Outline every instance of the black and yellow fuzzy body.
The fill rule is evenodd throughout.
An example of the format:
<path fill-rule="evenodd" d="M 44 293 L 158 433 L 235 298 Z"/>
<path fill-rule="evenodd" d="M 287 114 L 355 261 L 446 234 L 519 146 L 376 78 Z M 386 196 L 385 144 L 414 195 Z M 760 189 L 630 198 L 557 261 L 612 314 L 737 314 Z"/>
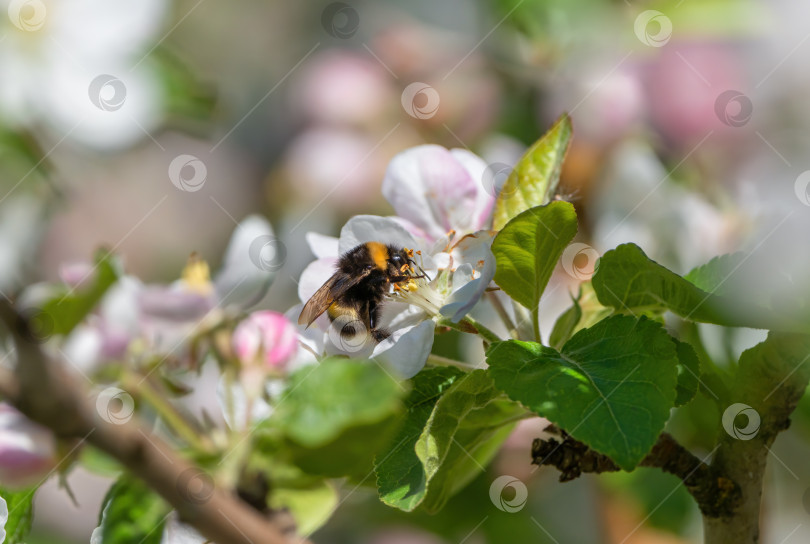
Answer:
<path fill-rule="evenodd" d="M 298 320 L 299 324 L 310 326 L 324 311 L 333 323 L 339 320 L 341 337 L 349 337 L 367 331 L 375 341 L 379 342 L 389 336 L 391 332 L 379 327 L 379 322 L 382 303 L 391 285 L 407 281 L 413 278 L 411 253 L 405 249 L 377 242 L 368 242 L 355 247 L 339 257 L 336 271 L 313 295 L 304 306 Z"/>

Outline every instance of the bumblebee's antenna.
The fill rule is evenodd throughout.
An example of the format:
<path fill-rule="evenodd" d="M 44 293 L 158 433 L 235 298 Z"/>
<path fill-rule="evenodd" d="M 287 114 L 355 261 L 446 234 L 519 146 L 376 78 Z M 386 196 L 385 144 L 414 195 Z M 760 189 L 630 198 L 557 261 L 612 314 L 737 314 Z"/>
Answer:
<path fill-rule="evenodd" d="M 429 281 L 431 281 L 431 279 L 426 273 L 423 268 L 419 265 L 412 259 L 409 258 L 409 262 L 419 270 L 420 274 L 419 274 L 413 277 L 418 278 L 425 278 Z"/>

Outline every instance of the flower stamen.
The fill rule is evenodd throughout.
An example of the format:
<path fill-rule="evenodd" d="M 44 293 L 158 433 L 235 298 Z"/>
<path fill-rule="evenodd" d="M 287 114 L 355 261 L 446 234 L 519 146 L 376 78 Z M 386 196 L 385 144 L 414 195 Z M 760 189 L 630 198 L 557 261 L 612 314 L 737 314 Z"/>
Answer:
<path fill-rule="evenodd" d="M 413 305 L 423 309 L 431 316 L 439 314 L 439 310 L 442 305 L 443 298 L 430 284 L 425 277 L 414 277 L 406 281 L 394 285 L 394 292 L 389 295 L 391 299 L 400 302 Z"/>

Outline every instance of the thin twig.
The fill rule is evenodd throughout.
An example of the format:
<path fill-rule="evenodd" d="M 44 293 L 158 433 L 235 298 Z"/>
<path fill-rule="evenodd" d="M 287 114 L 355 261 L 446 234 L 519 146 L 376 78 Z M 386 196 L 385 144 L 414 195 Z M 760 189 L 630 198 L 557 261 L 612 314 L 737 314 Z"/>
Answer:
<path fill-rule="evenodd" d="M 662 433 L 650 452 L 642 460 L 638 466 L 659 468 L 678 477 L 696 501 L 703 514 L 708 517 L 720 517 L 729 515 L 741 500 L 740 488 L 736 483 L 716 469 L 700 460 L 667 433 Z M 553 438 L 545 440 L 535 439 L 532 448 L 533 464 L 552 466 L 560 470 L 560 482 L 573 480 L 583 473 L 619 472 L 620 467 L 606 455 L 599 453 L 552 426 L 545 431 L 559 434 L 560 440 Z"/>

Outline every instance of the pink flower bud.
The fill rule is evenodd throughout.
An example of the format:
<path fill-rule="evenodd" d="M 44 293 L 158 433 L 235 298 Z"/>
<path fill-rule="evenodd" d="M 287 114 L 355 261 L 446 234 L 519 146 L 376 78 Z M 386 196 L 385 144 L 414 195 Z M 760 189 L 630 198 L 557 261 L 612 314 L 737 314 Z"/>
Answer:
<path fill-rule="evenodd" d="M 40 483 L 57 464 L 55 441 L 53 435 L 45 428 L 29 420 L 8 403 L 0 403 L 0 485 L 12 489 L 22 489 Z"/>
<path fill-rule="evenodd" d="M 295 357 L 298 346 L 298 332 L 292 323 L 282 314 L 271 311 L 258 311 L 253 313 L 241 322 L 235 329 L 232 339 L 234 352 L 243 364 L 251 364 L 259 359 L 267 368 L 281 370 Z"/>
<path fill-rule="evenodd" d="M 81 288 L 92 282 L 95 270 L 93 264 L 87 261 L 74 261 L 60 264 L 59 269 L 59 276 L 62 281 L 71 288 Z"/>

